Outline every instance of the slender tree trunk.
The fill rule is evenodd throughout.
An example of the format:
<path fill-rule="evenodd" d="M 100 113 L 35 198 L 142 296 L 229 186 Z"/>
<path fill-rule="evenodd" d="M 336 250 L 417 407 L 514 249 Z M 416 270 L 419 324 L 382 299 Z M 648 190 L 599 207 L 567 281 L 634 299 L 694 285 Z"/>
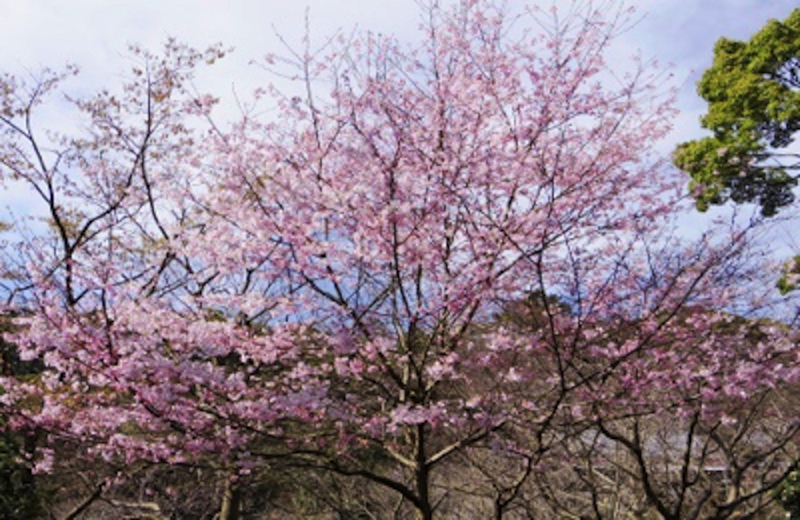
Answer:
<path fill-rule="evenodd" d="M 227 477 L 223 494 L 221 507 L 218 517 L 219 520 L 240 520 L 241 496 L 240 491 L 230 477 Z"/>
<path fill-rule="evenodd" d="M 92 494 L 87 497 L 65 516 L 64 520 L 75 520 L 93 504 L 102 494 L 104 487 L 102 484 L 96 487 Z"/>
<path fill-rule="evenodd" d="M 420 500 L 418 511 L 418 520 L 433 520 L 433 509 L 430 502 L 429 491 L 429 473 L 427 467 L 422 467 L 417 472 L 417 476 L 418 492 Z"/>
<path fill-rule="evenodd" d="M 433 520 L 433 509 L 430 500 L 430 472 L 427 463 L 425 445 L 426 441 L 425 432 L 425 424 L 419 424 L 417 427 L 416 481 L 417 493 L 419 498 L 418 515 L 419 520 Z"/>

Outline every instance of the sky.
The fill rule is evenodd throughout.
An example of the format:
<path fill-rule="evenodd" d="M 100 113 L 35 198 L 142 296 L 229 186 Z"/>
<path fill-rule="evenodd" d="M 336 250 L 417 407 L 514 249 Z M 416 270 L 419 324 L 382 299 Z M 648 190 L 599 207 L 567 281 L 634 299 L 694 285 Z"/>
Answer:
<path fill-rule="evenodd" d="M 81 66 L 80 87 L 114 83 L 126 68 L 125 55 L 128 43 L 137 43 L 156 51 L 168 36 L 200 48 L 219 41 L 235 51 L 213 69 L 213 75 L 203 87 L 224 99 L 233 99 L 233 93 L 246 98 L 251 89 L 271 80 L 266 72 L 250 62 L 282 48 L 277 32 L 288 41 L 298 43 L 304 31 L 306 14 L 308 10 L 312 37 L 321 39 L 341 28 L 358 27 L 378 32 L 394 34 L 407 41 L 414 40 L 420 9 L 416 0 L 189 0 L 0 0 L 0 33 L 3 37 L 0 53 L 0 72 L 23 73 L 45 66 L 57 68 L 68 62 Z M 785 18 L 797 5 L 796 0 L 629 0 L 628 4 L 637 7 L 638 24 L 618 39 L 615 56 L 622 58 L 639 50 L 645 58 L 657 58 L 663 65 L 670 64 L 674 80 L 679 87 L 678 107 L 681 111 L 672 134 L 659 148 L 666 154 L 679 142 L 702 136 L 698 119 L 705 109 L 705 102 L 695 94 L 695 83 L 704 69 L 710 65 L 715 41 L 722 36 L 746 40 L 770 18 Z M 506 0 L 513 5 L 526 3 L 522 0 Z M 532 0 L 549 6 L 552 0 Z"/>
<path fill-rule="evenodd" d="M 107 82 L 124 69 L 124 61 L 127 43 L 138 43 L 155 50 L 170 35 L 199 48 L 218 41 L 234 49 L 214 78 L 214 92 L 223 97 L 234 90 L 240 95 L 267 78 L 263 70 L 249 64 L 269 52 L 279 51 L 281 46 L 275 32 L 296 43 L 304 31 L 306 9 L 310 14 L 312 38 L 331 34 L 338 28 L 359 27 L 411 39 L 415 37 L 419 9 L 416 0 L 203 0 L 0 0 L 0 33 L 4 37 L 0 49 L 0 71 L 19 73 L 45 66 L 58 67 L 67 62 L 77 63 L 83 69 L 82 81 L 88 84 Z M 700 74 L 711 62 L 713 44 L 721 36 L 739 39 L 747 38 L 771 18 L 785 18 L 797 4 L 796 0 L 633 0 L 640 22 L 616 42 L 620 49 L 641 50 L 643 56 L 673 65 L 674 77 L 681 87 L 678 103 L 681 110 L 672 139 L 677 141 L 696 137 L 699 132 L 697 119 L 706 106 L 696 95 L 694 85 Z M 524 0 L 507 0 L 513 4 Z"/>

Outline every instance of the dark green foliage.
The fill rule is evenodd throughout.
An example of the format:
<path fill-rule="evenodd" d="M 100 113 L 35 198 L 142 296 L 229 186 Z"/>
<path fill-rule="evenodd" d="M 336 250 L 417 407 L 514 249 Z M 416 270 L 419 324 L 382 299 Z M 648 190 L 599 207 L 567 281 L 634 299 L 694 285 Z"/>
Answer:
<path fill-rule="evenodd" d="M 4 425 L 0 427 L 4 430 L 0 436 L 0 518 L 7 519 L 29 519 L 34 518 L 41 513 L 42 499 L 29 466 L 24 462 L 23 455 L 24 451 L 23 447 L 24 439 L 21 435 L 8 431 Z"/>
<path fill-rule="evenodd" d="M 709 103 L 708 113 L 701 120 L 702 126 L 712 131 L 714 136 L 683 143 L 674 152 L 674 164 L 690 174 L 698 208 L 703 212 L 712 204 L 721 204 L 727 201 L 757 203 L 765 216 L 772 216 L 782 207 L 794 202 L 792 190 L 798 183 L 793 171 L 798 168 L 796 155 L 780 151 L 793 143 L 795 134 L 800 128 L 800 8 L 783 21 L 772 20 L 748 42 L 720 39 L 714 49 L 714 63 L 704 74 L 698 85 L 698 94 Z"/>
<path fill-rule="evenodd" d="M 10 428 L 6 417 L 2 416 L 0 420 L 0 519 L 31 519 L 42 513 L 45 496 L 38 486 L 31 469 L 32 454 L 36 444 L 36 434 L 29 431 L 15 431 Z M 4 375 L 11 375 L 27 377 L 34 377 L 41 372 L 41 364 L 20 361 L 15 346 L 7 342 L 0 335 L 0 372 Z M 0 319 L 0 334 L 7 331 L 10 321 Z"/>
<path fill-rule="evenodd" d="M 800 283 L 800 255 L 798 255 L 786 262 L 782 271 L 782 277 L 777 281 L 777 286 L 781 293 L 785 294 L 797 288 Z"/>
<path fill-rule="evenodd" d="M 787 518 L 791 520 L 800 520 L 800 471 L 796 471 L 789 475 L 779 488 L 777 494 L 777 498 L 788 514 Z"/>

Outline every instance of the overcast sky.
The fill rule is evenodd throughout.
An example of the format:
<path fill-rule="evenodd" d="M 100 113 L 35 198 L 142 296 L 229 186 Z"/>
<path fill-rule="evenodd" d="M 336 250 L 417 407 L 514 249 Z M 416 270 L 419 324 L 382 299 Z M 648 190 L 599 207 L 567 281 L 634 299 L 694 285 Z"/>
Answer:
<path fill-rule="evenodd" d="M 392 33 L 407 41 L 414 40 L 419 11 L 416 0 L 0 0 L 0 71 L 18 73 L 44 66 L 58 67 L 67 62 L 77 63 L 83 71 L 80 87 L 116 82 L 115 75 L 125 70 L 124 59 L 127 43 L 137 43 L 156 50 L 169 35 L 199 48 L 219 41 L 236 51 L 213 70 L 212 94 L 231 99 L 232 90 L 246 97 L 251 87 L 269 79 L 262 69 L 249 65 L 250 61 L 281 49 L 276 30 L 290 41 L 298 41 L 304 30 L 305 10 L 310 10 L 312 35 L 324 36 L 340 28 L 359 27 L 385 33 Z M 673 64 L 674 77 L 681 89 L 678 102 L 681 112 L 670 140 L 660 146 L 667 154 L 677 142 L 697 137 L 700 133 L 698 117 L 705 109 L 705 103 L 695 95 L 695 82 L 711 61 L 714 42 L 720 37 L 746 39 L 772 18 L 784 19 L 797 5 L 797 0 L 631 0 L 642 20 L 618 41 L 619 56 L 631 55 L 638 48 L 645 57 Z M 524 4 L 524 0 L 506 0 L 513 5 Z M 541 4 L 550 5 L 550 0 L 532 0 Z"/>

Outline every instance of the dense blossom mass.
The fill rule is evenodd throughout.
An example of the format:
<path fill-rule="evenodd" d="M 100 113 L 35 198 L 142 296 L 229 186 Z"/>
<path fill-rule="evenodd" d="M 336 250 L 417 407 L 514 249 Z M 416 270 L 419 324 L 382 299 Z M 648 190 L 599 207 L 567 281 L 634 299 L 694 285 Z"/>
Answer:
<path fill-rule="evenodd" d="M 602 57 L 627 18 L 576 4 L 571 12 L 506 11 L 485 0 L 471 0 L 427 8 L 416 47 L 369 33 L 334 38 L 318 53 L 312 47 L 265 63 L 269 70 L 292 68 L 302 95 L 265 88 L 229 128 L 213 122 L 214 97 L 196 94 L 191 82 L 196 66 L 222 57 L 218 47 L 200 53 L 171 41 L 160 55 L 133 48 L 136 65 L 121 88 L 71 100 L 81 115 L 80 132 L 40 134 L 33 123 L 42 103 L 71 75 L 44 72 L 32 81 L 2 78 L 0 162 L 5 182 L 36 197 L 45 219 L 15 222 L 4 256 L 6 298 L 15 326 L 10 335 L 22 360 L 41 363 L 37 377 L 4 376 L 2 402 L 18 426 L 47 433 L 51 442 L 78 441 L 85 457 L 120 463 L 213 464 L 246 490 L 248 477 L 278 466 L 362 479 L 398 496 L 403 507 L 422 518 L 470 513 L 456 509 L 488 503 L 497 519 L 528 504 L 543 515 L 603 513 L 610 488 L 595 475 L 610 468 L 611 445 L 626 453 L 639 498 L 615 502 L 635 515 L 650 508 L 668 519 L 760 507 L 791 466 L 797 422 L 770 423 L 784 411 L 765 407 L 765 395 L 798 381 L 795 328 L 769 314 L 777 299 L 752 243 L 753 226 L 710 229 L 692 244 L 676 238 L 673 228 L 686 180 L 662 162 L 653 147 L 668 132 L 674 110 L 661 71 L 635 59 L 625 72 L 612 73 Z M 475 503 L 456 498 L 453 467 L 473 476 Z M 691 480 L 711 466 L 727 464 L 737 481 Z M 760 440 L 745 454 L 737 432 Z M 44 450 L 36 457 L 43 469 L 52 462 Z M 583 479 L 582 488 L 557 484 Z"/>

